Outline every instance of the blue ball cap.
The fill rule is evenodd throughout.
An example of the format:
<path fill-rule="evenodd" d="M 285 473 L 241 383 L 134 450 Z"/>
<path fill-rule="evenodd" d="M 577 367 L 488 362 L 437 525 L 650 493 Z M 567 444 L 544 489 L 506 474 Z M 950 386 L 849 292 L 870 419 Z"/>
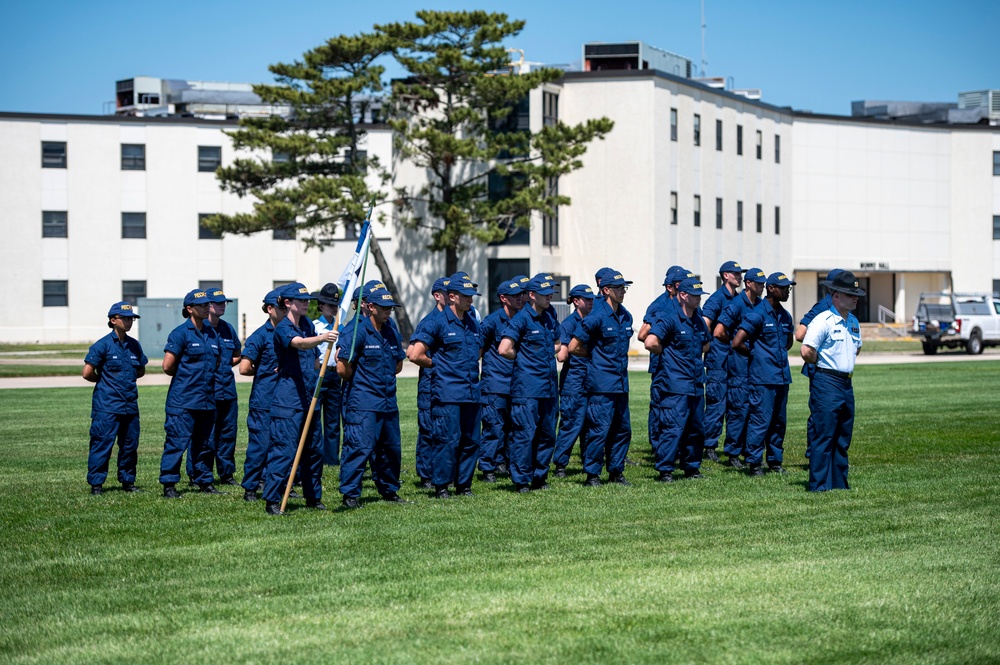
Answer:
<path fill-rule="evenodd" d="M 763 270 L 756 268 L 752 268 L 747 270 L 744 276 L 744 281 L 759 283 L 766 283 L 767 279 Z"/>
<path fill-rule="evenodd" d="M 434 282 L 431 290 L 432 294 L 436 292 L 446 292 L 449 281 L 449 277 L 438 277 Z"/>
<path fill-rule="evenodd" d="M 359 300 L 361 291 L 361 286 L 357 286 L 354 290 L 352 294 L 352 299 L 351 297 L 352 302 L 355 302 Z"/>
<path fill-rule="evenodd" d="M 232 302 L 232 300 L 227 298 L 224 293 L 221 289 L 210 289 L 209 294 L 210 302 L 218 303 L 223 302 Z"/>
<path fill-rule="evenodd" d="M 298 282 L 294 282 L 282 287 L 282 288 L 280 297 L 289 299 L 314 300 L 315 298 L 304 284 Z"/>
<path fill-rule="evenodd" d="M 448 292 L 456 292 L 463 295 L 472 296 L 480 295 L 476 289 L 478 285 L 471 280 L 467 273 L 463 272 L 457 272 L 448 278 L 447 289 Z"/>
<path fill-rule="evenodd" d="M 125 301 L 121 301 L 112 305 L 108 313 L 108 318 L 116 316 L 124 317 L 141 318 L 135 311 L 132 306 L 132 305 Z"/>
<path fill-rule="evenodd" d="M 679 283 L 685 279 L 694 277 L 694 274 L 681 266 L 673 266 L 667 271 L 665 279 L 664 285 Z"/>
<path fill-rule="evenodd" d="M 575 298 L 582 298 L 591 300 L 595 298 L 595 294 L 593 290 L 589 285 L 580 284 L 571 288 L 568 296 L 570 299 Z"/>
<path fill-rule="evenodd" d="M 735 261 L 727 261 L 720 266 L 719 273 L 729 272 L 734 273 L 742 273 L 746 271 L 741 267 L 739 263 Z"/>
<path fill-rule="evenodd" d="M 279 287 L 268 292 L 264 297 L 262 302 L 266 305 L 270 305 L 276 307 L 280 307 L 279 299 L 281 295 L 282 287 Z"/>
<path fill-rule="evenodd" d="M 780 286 L 778 287 L 795 285 L 797 283 L 790 279 L 783 273 L 779 272 L 775 272 L 768 276 L 766 283 L 769 286 Z"/>
<path fill-rule="evenodd" d="M 678 291 L 692 295 L 705 295 L 706 292 L 703 289 L 702 281 L 692 277 L 688 277 L 681 281 L 678 287 Z"/>
<path fill-rule="evenodd" d="M 625 280 L 621 273 L 611 268 L 605 267 L 598 271 L 599 272 L 595 275 L 598 286 L 602 288 L 608 286 L 620 286 L 629 285 L 634 282 Z"/>
<path fill-rule="evenodd" d="M 521 294 L 524 292 L 523 283 L 516 277 L 504 281 L 499 284 L 496 292 L 498 296 L 516 296 Z"/>
<path fill-rule="evenodd" d="M 384 307 L 395 307 L 399 306 L 385 285 L 381 281 L 375 280 L 371 280 L 364 285 L 363 301 L 372 304 L 378 305 Z"/>
<path fill-rule="evenodd" d="M 544 273 L 539 273 L 529 280 L 526 286 L 526 290 L 530 292 L 534 292 L 539 295 L 550 295 L 556 292 L 553 282 L 546 278 L 549 277 Z"/>
<path fill-rule="evenodd" d="M 205 289 L 196 289 L 189 292 L 185 297 L 183 301 L 183 306 L 206 304 L 212 301 L 209 294 Z"/>

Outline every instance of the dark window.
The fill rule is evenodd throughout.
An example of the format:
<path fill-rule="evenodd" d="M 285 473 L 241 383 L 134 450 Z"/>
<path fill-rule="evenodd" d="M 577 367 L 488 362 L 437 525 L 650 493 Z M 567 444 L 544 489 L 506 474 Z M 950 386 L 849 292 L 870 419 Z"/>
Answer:
<path fill-rule="evenodd" d="M 780 163 L 780 135 L 775 135 L 774 139 L 775 141 L 775 163 Z"/>
<path fill-rule="evenodd" d="M 762 233 L 762 204 L 756 204 L 756 233 Z"/>
<path fill-rule="evenodd" d="M 498 286 L 503 282 L 518 274 L 531 275 L 529 259 L 496 259 L 490 258 L 488 262 L 488 299 L 490 312 L 496 311 L 502 306 L 496 293 Z"/>
<path fill-rule="evenodd" d="M 723 202 L 722 198 L 716 198 L 716 229 L 723 229 Z"/>
<path fill-rule="evenodd" d="M 694 117 L 693 127 L 694 141 L 694 146 L 700 146 L 701 122 L 701 118 L 699 114 L 695 114 Z"/>
<path fill-rule="evenodd" d="M 780 234 L 780 207 L 775 205 L 774 214 L 774 224 L 775 234 L 778 235 Z"/>
<path fill-rule="evenodd" d="M 199 225 L 199 239 L 221 239 L 221 236 L 204 225 L 204 220 L 209 217 L 214 216 L 214 213 L 201 213 L 198 215 Z"/>
<path fill-rule="evenodd" d="M 694 212 L 693 216 L 694 226 L 699 228 L 701 225 L 701 199 L 700 195 L 694 195 Z"/>
<path fill-rule="evenodd" d="M 353 158 L 348 155 L 348 161 L 352 163 L 354 172 L 360 175 L 367 175 L 367 150 L 356 150 L 353 154 Z"/>
<path fill-rule="evenodd" d="M 993 216 L 993 240 L 1000 240 L 1000 216 Z"/>
<path fill-rule="evenodd" d="M 723 151 L 723 124 L 722 120 L 716 120 L 716 151 Z"/>
<path fill-rule="evenodd" d="M 678 225 L 678 197 L 677 192 L 671 192 L 670 198 L 671 200 L 670 207 L 671 205 L 671 214 L 670 225 Z"/>
<path fill-rule="evenodd" d="M 223 290 L 223 280 L 199 280 L 199 290 L 205 291 L 214 290 Z M 291 283 L 290 280 L 289 282 L 285 282 L 285 284 Z"/>
<path fill-rule="evenodd" d="M 555 126 L 558 121 L 558 113 L 559 95 L 551 92 L 543 92 L 543 126 Z"/>
<path fill-rule="evenodd" d="M 122 238 L 146 238 L 146 213 L 142 212 L 123 212 L 121 216 L 122 224 Z"/>
<path fill-rule="evenodd" d="M 762 133 L 760 130 L 756 130 L 756 157 L 758 160 L 762 159 Z"/>
<path fill-rule="evenodd" d="M 743 155 L 743 129 L 742 125 L 737 125 L 736 130 L 736 135 L 737 155 Z"/>
<path fill-rule="evenodd" d="M 68 306 L 68 282 L 64 280 L 43 280 L 43 307 L 63 307 Z"/>
<path fill-rule="evenodd" d="M 743 201 L 737 201 L 737 231 L 743 232 Z"/>
<path fill-rule="evenodd" d="M 549 247 L 559 247 L 559 216 L 558 205 L 553 206 L 554 211 L 552 215 L 543 215 L 543 245 Z M 546 197 L 558 197 L 558 178 L 548 178 L 546 192 Z"/>
<path fill-rule="evenodd" d="M 495 202 L 510 198 L 513 194 L 514 181 L 512 176 L 499 174 L 491 170 L 487 178 L 488 194 L 490 202 Z M 507 236 L 500 240 L 489 244 L 492 245 L 528 245 L 530 240 L 530 229 L 524 227 L 511 225 L 507 230 Z"/>
<path fill-rule="evenodd" d="M 993 292 L 994 296 L 1000 296 L 1000 280 L 993 280 Z M 994 303 L 994 308 L 997 314 L 1000 315 L 1000 304 Z"/>
<path fill-rule="evenodd" d="M 272 163 L 286 163 L 290 161 L 290 155 L 288 152 L 276 151 L 272 151 Z"/>
<path fill-rule="evenodd" d="M 274 280 L 272 283 L 272 288 L 275 289 L 291 284 L 295 280 Z M 221 286 L 221 281 L 220 284 Z"/>
<path fill-rule="evenodd" d="M 121 144 L 121 170 L 145 170 L 145 144 Z"/>
<path fill-rule="evenodd" d="M 46 142 L 42 141 L 42 168 L 67 168 L 67 144 L 64 142 Z"/>
<path fill-rule="evenodd" d="M 122 281 L 122 300 L 127 302 L 133 306 L 138 306 L 138 299 L 146 297 L 146 280 L 133 280 L 131 281 Z"/>
<path fill-rule="evenodd" d="M 198 146 L 198 172 L 215 172 L 221 165 L 221 147 L 217 146 Z"/>
<path fill-rule="evenodd" d="M 64 211 L 42 211 L 42 238 L 68 238 L 68 213 Z"/>
<path fill-rule="evenodd" d="M 296 234 L 294 226 L 290 227 L 282 228 L 277 228 L 272 231 L 272 236 L 273 240 L 293 240 L 296 238 Z"/>
<path fill-rule="evenodd" d="M 993 151 L 993 176 L 1000 176 L 1000 151 Z"/>
<path fill-rule="evenodd" d="M 676 108 L 670 108 L 670 137 L 672 141 L 678 141 L 678 113 Z"/>

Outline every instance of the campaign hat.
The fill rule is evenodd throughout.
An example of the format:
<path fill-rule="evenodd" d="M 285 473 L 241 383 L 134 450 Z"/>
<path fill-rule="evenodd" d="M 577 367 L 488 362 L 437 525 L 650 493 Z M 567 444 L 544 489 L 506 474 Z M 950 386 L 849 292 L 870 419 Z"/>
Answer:
<path fill-rule="evenodd" d="M 319 303 L 339 306 L 341 301 L 342 295 L 338 286 L 334 283 L 327 283 L 318 291 L 311 294 Z"/>
<path fill-rule="evenodd" d="M 859 288 L 859 282 L 853 272 L 847 271 L 842 271 L 832 279 L 827 279 L 822 284 L 831 290 L 845 293 L 852 296 L 862 297 L 866 295 L 866 290 Z"/>

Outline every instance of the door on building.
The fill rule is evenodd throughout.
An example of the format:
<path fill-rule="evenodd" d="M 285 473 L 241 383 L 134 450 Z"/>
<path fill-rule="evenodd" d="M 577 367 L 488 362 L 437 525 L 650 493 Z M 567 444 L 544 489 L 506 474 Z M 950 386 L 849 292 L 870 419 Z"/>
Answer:
<path fill-rule="evenodd" d="M 854 313 L 860 323 L 867 323 L 871 322 L 870 310 L 871 292 L 870 277 L 859 277 L 858 280 L 860 288 L 866 291 L 866 296 L 860 297 L 857 308 Z"/>
<path fill-rule="evenodd" d="M 483 295 L 488 297 L 489 313 L 496 311 L 501 307 L 496 291 L 501 282 L 517 275 L 529 275 L 530 263 L 528 259 L 488 259 L 488 293 Z M 484 316 L 488 313 L 480 312 Z"/>

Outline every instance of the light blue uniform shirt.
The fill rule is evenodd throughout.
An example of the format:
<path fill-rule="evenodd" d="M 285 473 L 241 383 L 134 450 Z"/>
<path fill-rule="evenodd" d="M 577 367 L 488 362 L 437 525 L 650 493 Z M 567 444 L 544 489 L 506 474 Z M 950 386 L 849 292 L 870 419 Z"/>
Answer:
<path fill-rule="evenodd" d="M 809 324 L 802 344 L 816 349 L 818 354 L 816 367 L 847 373 L 853 373 L 857 353 L 862 345 L 859 323 L 855 316 L 849 312 L 846 321 L 833 307 L 817 315 Z"/>

